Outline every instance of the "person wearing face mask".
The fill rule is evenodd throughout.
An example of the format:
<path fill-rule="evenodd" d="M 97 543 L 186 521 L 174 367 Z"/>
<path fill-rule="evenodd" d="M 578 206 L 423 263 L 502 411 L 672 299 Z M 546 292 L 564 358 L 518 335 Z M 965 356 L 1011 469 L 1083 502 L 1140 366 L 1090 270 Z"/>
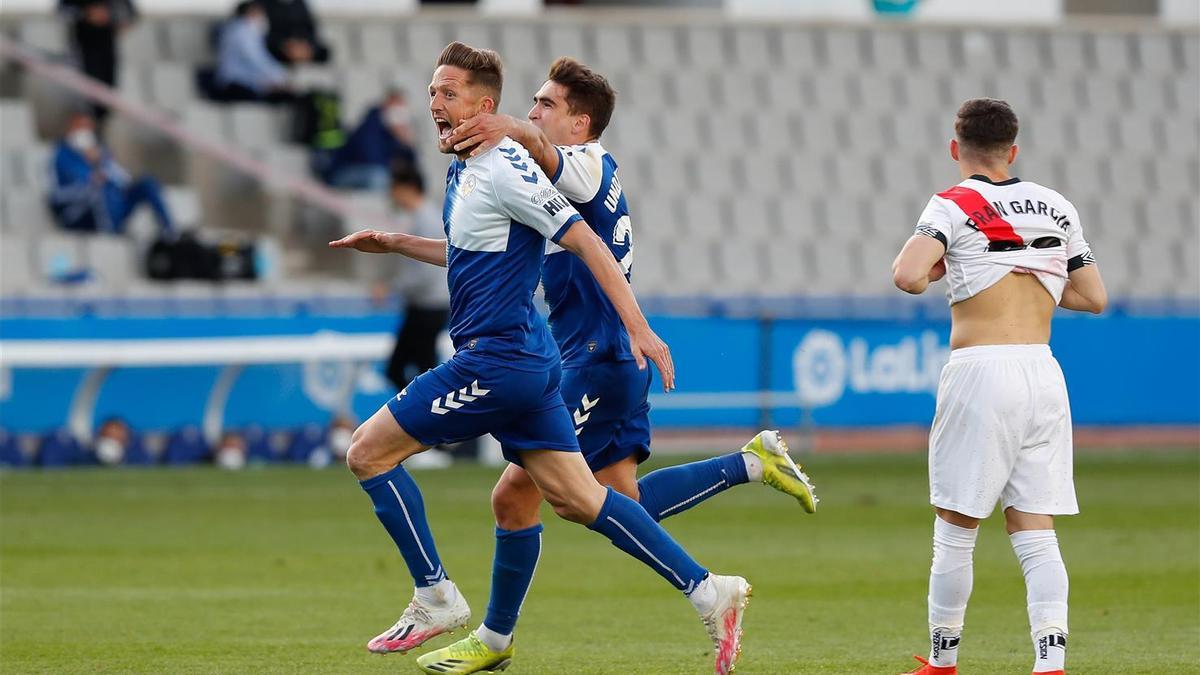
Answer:
<path fill-rule="evenodd" d="M 214 80 L 217 99 L 230 102 L 244 101 L 288 102 L 294 99 L 287 69 L 267 50 L 266 37 L 269 27 L 267 14 L 258 2 L 247 0 L 236 5 L 234 16 L 221 30 L 217 50 L 217 62 Z"/>
<path fill-rule="evenodd" d="M 173 220 L 163 197 L 160 184 L 152 178 L 144 176 L 133 178 L 115 160 L 96 136 L 96 121 L 88 112 L 77 112 L 70 117 L 65 135 L 56 148 L 51 167 L 52 187 L 47 200 L 61 228 L 72 231 L 122 233 L 135 209 L 144 204 L 152 210 L 163 235 L 172 236 L 175 230 Z"/>
<path fill-rule="evenodd" d="M 391 166 L 400 164 L 416 165 L 411 115 L 403 91 L 391 88 L 378 104 L 370 108 L 342 146 L 332 151 L 318 154 L 314 159 L 314 166 L 318 175 L 330 186 L 346 189 L 386 191 L 391 183 Z"/>

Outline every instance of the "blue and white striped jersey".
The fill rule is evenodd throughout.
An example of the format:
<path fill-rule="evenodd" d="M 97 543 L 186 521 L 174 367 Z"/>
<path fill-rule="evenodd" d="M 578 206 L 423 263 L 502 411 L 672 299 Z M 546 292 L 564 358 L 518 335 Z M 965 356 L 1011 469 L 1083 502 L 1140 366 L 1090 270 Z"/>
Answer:
<path fill-rule="evenodd" d="M 562 354 L 564 366 L 569 367 L 598 362 L 632 360 L 627 332 L 614 307 L 582 260 L 551 243 L 547 245 L 543 271 L 543 285 L 550 310 L 550 328 Z M 560 162 L 557 175 L 552 178 L 556 188 L 564 195 L 620 262 L 628 280 L 632 266 L 632 233 L 628 207 L 617 173 L 617 163 L 597 141 L 585 144 L 558 148 Z"/>
<path fill-rule="evenodd" d="M 450 333 L 456 350 L 470 349 L 475 355 L 508 367 L 532 371 L 544 370 L 560 358 L 544 320 L 534 308 L 533 297 L 539 279 L 545 238 L 556 243 L 580 216 L 530 157 L 525 147 L 506 137 L 495 148 L 465 161 L 456 159 L 449 167 L 443 217 L 447 241 L 447 272 L 450 295 Z"/>

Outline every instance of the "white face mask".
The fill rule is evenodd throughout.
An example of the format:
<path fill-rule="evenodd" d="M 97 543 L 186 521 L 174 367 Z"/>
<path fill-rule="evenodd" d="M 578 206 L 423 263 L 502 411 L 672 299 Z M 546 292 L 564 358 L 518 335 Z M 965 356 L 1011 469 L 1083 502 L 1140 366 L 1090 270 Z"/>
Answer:
<path fill-rule="evenodd" d="M 330 451 L 338 458 L 345 458 L 351 443 L 353 432 L 349 429 L 342 427 L 331 429 L 329 436 L 328 443 Z"/>
<path fill-rule="evenodd" d="M 393 127 L 400 126 L 407 126 L 410 122 L 409 112 L 406 106 L 402 104 L 394 104 L 386 107 L 384 111 L 384 119 L 386 124 Z"/>
<path fill-rule="evenodd" d="M 71 146 L 80 151 L 89 151 L 97 146 L 97 139 L 95 133 L 90 129 L 78 129 L 71 132 L 67 137 L 67 141 Z"/>
<path fill-rule="evenodd" d="M 250 23 L 259 34 L 266 35 L 269 31 L 269 25 L 268 20 L 264 17 L 256 17 L 249 19 Z"/>
<path fill-rule="evenodd" d="M 244 468 L 246 463 L 245 456 L 239 447 L 224 447 L 219 450 L 216 458 L 216 462 L 219 467 L 226 470 L 240 470 Z"/>
<path fill-rule="evenodd" d="M 95 453 L 98 460 L 105 465 L 113 465 L 120 464 L 123 458 L 125 451 L 123 444 L 115 439 L 106 437 L 102 437 L 97 440 L 95 446 Z"/>

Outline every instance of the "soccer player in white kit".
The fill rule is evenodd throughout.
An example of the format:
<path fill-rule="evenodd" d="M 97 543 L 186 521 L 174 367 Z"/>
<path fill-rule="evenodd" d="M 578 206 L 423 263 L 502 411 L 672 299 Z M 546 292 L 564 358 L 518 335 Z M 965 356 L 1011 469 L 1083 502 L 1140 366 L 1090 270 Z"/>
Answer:
<path fill-rule="evenodd" d="M 972 557 L 979 523 L 1001 502 L 1010 539 L 1026 580 L 1028 611 L 1034 647 L 1034 674 L 1064 674 L 1067 621 L 1068 580 L 1054 529 L 1054 516 L 1078 514 L 1072 475 L 1072 432 L 1069 405 L 1062 373 L 1048 346 L 1051 320 L 1056 307 L 1098 313 L 1106 307 L 1106 292 L 1074 206 L 1056 191 L 1009 175 L 1009 168 L 1017 156 L 1018 119 L 1006 101 L 984 98 L 967 100 L 958 111 L 950 153 L 965 180 L 932 198 L 893 265 L 895 286 L 914 295 L 925 291 L 930 282 L 946 277 L 952 316 L 951 357 L 941 375 L 929 450 L 931 500 L 936 512 L 928 602 L 931 652 L 915 675 L 954 675 L 972 581 Z"/>

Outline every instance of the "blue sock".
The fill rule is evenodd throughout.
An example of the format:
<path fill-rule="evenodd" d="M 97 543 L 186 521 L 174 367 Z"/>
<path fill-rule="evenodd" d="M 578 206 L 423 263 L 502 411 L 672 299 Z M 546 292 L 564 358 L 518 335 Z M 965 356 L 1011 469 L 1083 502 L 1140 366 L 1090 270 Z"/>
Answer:
<path fill-rule="evenodd" d="M 663 468 L 650 473 L 639 480 L 640 502 L 647 512 L 657 521 L 680 513 L 735 485 L 748 482 L 747 470 L 740 451 L 730 454 L 706 460 Z"/>
<path fill-rule="evenodd" d="M 362 487 L 372 499 L 376 515 L 396 544 L 408 566 L 416 587 L 432 586 L 446 577 L 427 522 L 422 496 L 416 484 L 402 465 L 397 465 L 394 469 L 361 482 Z"/>
<path fill-rule="evenodd" d="M 491 594 L 483 624 L 489 629 L 502 635 L 508 635 L 513 633 L 524 600 L 532 581 L 541 551 L 541 534 L 544 526 L 540 524 L 532 527 L 514 531 L 496 528 L 496 546 L 493 565 Z"/>
<path fill-rule="evenodd" d="M 708 575 L 708 571 L 698 563 L 652 519 L 641 505 L 610 487 L 605 501 L 597 518 L 589 527 L 609 538 L 616 547 L 641 561 L 687 595 Z"/>

